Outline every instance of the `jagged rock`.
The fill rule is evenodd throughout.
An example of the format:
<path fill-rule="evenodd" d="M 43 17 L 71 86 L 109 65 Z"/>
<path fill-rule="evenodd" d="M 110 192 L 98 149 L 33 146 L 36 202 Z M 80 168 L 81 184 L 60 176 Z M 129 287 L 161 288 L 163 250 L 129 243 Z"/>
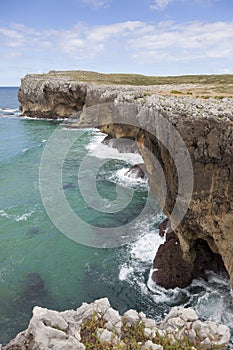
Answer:
<path fill-rule="evenodd" d="M 148 176 L 146 168 L 144 164 L 135 164 L 126 172 L 126 176 L 130 177 L 134 179 L 140 179 L 147 180 L 148 178 Z"/>
<path fill-rule="evenodd" d="M 196 340 L 207 349 L 211 349 L 215 346 L 224 347 L 226 343 L 230 341 L 230 334 L 228 326 L 220 325 L 218 326 L 214 323 L 209 321 L 201 322 L 198 318 L 194 310 L 190 308 L 174 307 L 166 317 L 162 323 L 160 324 L 160 328 L 170 335 L 175 339 L 180 338 L 187 336 L 190 341 Z M 176 330 L 176 333 L 173 331 Z"/>
<path fill-rule="evenodd" d="M 97 336 L 99 340 L 101 343 L 105 343 L 105 342 L 109 343 L 114 342 L 112 343 L 117 343 L 118 338 L 110 331 L 109 330 L 100 328 L 97 332 Z"/>
<path fill-rule="evenodd" d="M 105 313 L 103 317 L 105 321 L 107 321 L 106 325 L 105 325 L 107 329 L 111 331 L 114 330 L 119 334 L 121 332 L 122 322 L 121 317 L 119 314 L 119 312 L 111 308 L 109 308 L 106 313 Z"/>
<path fill-rule="evenodd" d="M 165 236 L 168 222 L 168 221 L 167 217 L 165 220 L 160 223 L 158 228 L 159 230 L 159 234 L 162 238 L 163 237 Z"/>
<path fill-rule="evenodd" d="M 134 140 L 126 138 L 116 138 L 108 137 L 108 136 L 101 142 L 104 144 L 116 149 L 121 153 L 138 153 L 138 148 L 136 143 Z"/>
<path fill-rule="evenodd" d="M 139 321 L 142 322 L 144 328 L 144 336 L 148 339 L 140 343 L 142 350 L 150 349 L 163 350 L 160 345 L 153 343 L 153 340 L 158 333 L 161 337 L 165 337 L 169 336 L 173 339 L 188 337 L 190 341 L 193 345 L 201 343 L 207 350 L 211 346 L 218 346 L 222 348 L 226 348 L 230 338 L 230 333 L 228 327 L 207 321 L 201 322 L 194 311 L 189 308 L 176 307 L 172 309 L 161 324 L 156 324 L 154 320 L 147 319 L 145 315 L 139 314 L 134 310 L 129 310 L 122 316 L 115 310 L 111 308 L 107 298 L 103 298 L 90 304 L 84 304 L 76 310 L 69 310 L 61 312 L 35 307 L 33 311 L 33 316 L 30 322 L 27 330 L 18 334 L 9 344 L 2 348 L 4 350 L 20 350 L 24 349 L 33 350 L 47 350 L 51 349 L 62 350 L 85 350 L 85 346 L 83 343 L 88 332 L 87 321 L 100 323 L 100 327 L 96 329 L 96 334 L 91 336 L 93 342 L 97 337 L 100 342 L 111 344 L 122 345 L 121 334 L 120 328 L 113 327 L 111 331 L 108 328 L 109 323 L 124 324 L 130 328 Z"/>
<path fill-rule="evenodd" d="M 124 313 L 123 318 L 123 322 L 132 324 L 136 324 L 140 319 L 138 314 L 137 311 L 131 309 Z"/>
<path fill-rule="evenodd" d="M 142 350 L 163 350 L 163 347 L 161 345 L 157 345 L 155 344 L 150 340 L 148 340 L 142 348 Z"/>
<path fill-rule="evenodd" d="M 160 246 L 157 252 L 153 262 L 153 266 L 154 270 L 151 277 L 152 277 L 153 281 L 167 289 L 172 288 L 178 287 L 183 288 L 187 287 L 192 281 L 192 264 L 188 262 L 183 259 L 183 254 L 180 245 L 176 239 L 171 239 Z"/>

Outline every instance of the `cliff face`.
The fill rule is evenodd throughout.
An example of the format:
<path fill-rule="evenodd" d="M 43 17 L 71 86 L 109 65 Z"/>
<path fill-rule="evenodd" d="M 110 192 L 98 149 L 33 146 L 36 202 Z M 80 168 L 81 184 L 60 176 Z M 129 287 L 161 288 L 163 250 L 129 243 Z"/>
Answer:
<path fill-rule="evenodd" d="M 81 110 L 81 116 L 77 124 L 82 127 L 97 126 L 104 132 L 114 137 L 128 137 L 135 140 L 143 157 L 149 176 L 150 189 L 156 194 L 165 214 L 170 218 L 170 225 L 177 235 L 184 260 L 192 270 L 195 261 L 200 253 L 200 241 L 214 253 L 221 257 L 228 272 L 233 286 L 233 230 L 233 127 L 233 102 L 232 98 L 202 100 L 197 98 L 162 96 L 155 94 L 157 87 L 144 88 L 140 87 L 98 86 L 88 84 L 62 80 L 45 81 L 33 76 L 27 76 L 23 79 L 19 94 L 20 107 L 23 114 L 40 117 L 64 117 L 73 116 Z"/>

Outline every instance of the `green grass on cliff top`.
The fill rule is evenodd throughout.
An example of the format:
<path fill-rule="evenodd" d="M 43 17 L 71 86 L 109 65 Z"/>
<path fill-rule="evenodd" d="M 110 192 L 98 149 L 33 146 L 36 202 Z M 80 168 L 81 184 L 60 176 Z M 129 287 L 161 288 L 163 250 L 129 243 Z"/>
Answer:
<path fill-rule="evenodd" d="M 132 85 L 139 86 L 137 85 L 147 86 L 151 85 L 168 84 L 209 84 L 233 84 L 233 74 L 217 75 L 194 75 L 172 76 L 161 77 L 159 76 L 148 76 L 136 74 L 107 74 L 88 71 L 82 71 L 78 70 L 76 71 L 52 71 L 48 73 L 39 75 L 40 74 L 34 76 L 49 78 L 50 77 L 62 77 L 78 81 L 99 84 L 111 84 Z"/>

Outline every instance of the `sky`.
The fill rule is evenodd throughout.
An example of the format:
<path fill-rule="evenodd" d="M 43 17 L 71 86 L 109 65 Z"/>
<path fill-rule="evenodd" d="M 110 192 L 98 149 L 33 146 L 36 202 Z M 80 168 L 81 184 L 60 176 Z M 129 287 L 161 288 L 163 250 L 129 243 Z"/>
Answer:
<path fill-rule="evenodd" d="M 19 86 L 21 78 L 28 73 L 43 73 L 52 70 L 88 70 L 106 73 L 135 73 L 159 76 L 193 74 L 224 74 L 233 73 L 233 0 L 19 0 L 0 0 L 0 86 Z"/>

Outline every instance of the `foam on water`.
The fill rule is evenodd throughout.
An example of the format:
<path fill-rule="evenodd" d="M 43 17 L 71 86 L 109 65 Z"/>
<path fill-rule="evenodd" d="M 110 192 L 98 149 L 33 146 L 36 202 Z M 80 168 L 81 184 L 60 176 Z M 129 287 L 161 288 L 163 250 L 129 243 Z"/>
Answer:
<path fill-rule="evenodd" d="M 5 107 L 0 107 L 0 113 L 9 113 L 14 114 L 15 112 L 19 112 L 19 110 L 18 109 L 14 109 Z"/>
<path fill-rule="evenodd" d="M 143 187 L 148 187 L 148 180 L 137 177 L 131 176 L 133 175 L 129 173 L 130 168 L 124 167 L 118 170 L 114 173 L 112 175 L 110 178 L 113 182 L 116 182 L 123 186 L 129 187 L 133 187 L 136 185 L 145 186 Z"/>
<path fill-rule="evenodd" d="M 18 215 L 10 214 L 3 210 L 0 210 L 0 217 L 5 217 L 6 219 L 13 220 L 17 222 L 22 221 L 27 221 L 27 220 L 34 212 L 34 210 L 32 210 L 28 212 Z"/>
<path fill-rule="evenodd" d="M 160 237 L 158 234 L 158 230 L 153 227 L 153 221 L 151 221 L 156 219 L 151 216 L 147 216 L 144 220 L 136 223 L 133 229 L 139 233 L 139 238 L 128 246 L 128 252 L 127 263 L 124 262 L 120 267 L 119 278 L 121 280 L 128 280 L 129 283 L 133 275 L 138 274 L 138 272 L 143 272 L 145 267 L 145 263 L 152 264 L 153 259 L 160 245 L 164 242 L 164 238 Z"/>
<path fill-rule="evenodd" d="M 231 303 L 230 288 L 229 280 L 212 272 L 207 272 L 208 280 L 202 279 L 194 280 L 190 286 L 184 289 L 178 288 L 168 290 L 157 285 L 151 278 L 153 272 L 152 263 L 154 257 L 159 247 L 165 240 L 158 235 L 158 230 L 149 230 L 150 223 L 145 221 L 142 225 L 146 233 L 128 247 L 128 252 L 127 261 L 121 264 L 119 274 L 119 280 L 124 281 L 135 286 L 135 288 L 139 288 L 142 294 L 154 301 L 154 304 L 162 307 L 166 314 L 172 306 L 179 305 L 186 307 L 190 307 L 194 308 L 196 312 L 201 319 L 207 320 L 228 325 L 233 332 L 233 307 Z M 145 278 L 144 273 L 150 265 L 150 269 L 147 280 Z"/>
<path fill-rule="evenodd" d="M 142 159 L 141 155 L 134 153 L 121 153 L 116 149 L 102 143 L 102 142 L 106 136 L 106 135 L 99 132 L 94 132 L 96 133 L 92 139 L 92 141 L 88 144 L 87 148 L 89 151 L 89 155 L 95 157 L 102 159 L 112 159 L 121 160 L 133 165 L 141 163 L 143 163 L 143 159 Z"/>
<path fill-rule="evenodd" d="M 21 221 L 27 221 L 27 220 L 34 212 L 33 210 L 27 213 L 21 214 L 23 215 L 18 215 L 15 219 L 15 221 L 18 221 L 16 222 Z"/>

